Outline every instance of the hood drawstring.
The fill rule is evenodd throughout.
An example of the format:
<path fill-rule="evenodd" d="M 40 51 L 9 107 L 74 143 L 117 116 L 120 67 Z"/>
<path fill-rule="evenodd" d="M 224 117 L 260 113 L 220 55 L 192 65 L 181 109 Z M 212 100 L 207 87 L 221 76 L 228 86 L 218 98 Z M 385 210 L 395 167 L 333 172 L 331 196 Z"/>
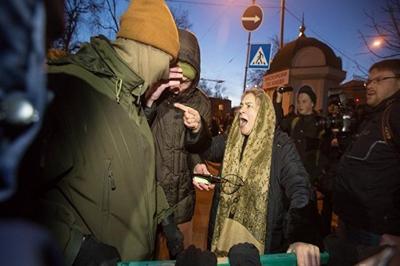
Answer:
<path fill-rule="evenodd" d="M 120 96 L 122 89 L 123 84 L 123 80 L 121 78 L 117 78 L 116 82 L 115 83 L 115 94 L 117 103 L 120 103 Z M 137 96 L 137 98 L 136 102 L 137 106 L 140 106 L 141 102 L 141 96 L 143 88 L 143 84 L 139 85 L 139 96 Z"/>
<path fill-rule="evenodd" d="M 123 81 L 122 79 L 118 78 L 115 84 L 115 90 L 116 100 L 118 104 L 120 101 L 120 94 L 122 89 Z"/>
<path fill-rule="evenodd" d="M 143 86 L 142 84 L 140 85 L 139 86 L 140 90 L 139 91 L 139 96 L 138 94 L 136 102 L 137 106 L 140 106 L 142 92 Z"/>
<path fill-rule="evenodd" d="M 143 107 L 141 105 L 141 98 L 143 86 L 143 84 L 142 84 L 138 86 L 140 87 L 139 95 L 137 97 L 136 103 L 139 108 L 139 109 L 138 113 L 141 114 Z"/>

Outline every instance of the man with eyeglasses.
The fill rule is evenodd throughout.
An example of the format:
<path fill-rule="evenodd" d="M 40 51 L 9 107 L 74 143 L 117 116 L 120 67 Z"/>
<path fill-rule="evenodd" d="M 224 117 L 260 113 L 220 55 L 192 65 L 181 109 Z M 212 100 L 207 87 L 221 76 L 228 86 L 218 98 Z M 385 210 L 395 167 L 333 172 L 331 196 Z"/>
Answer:
<path fill-rule="evenodd" d="M 353 140 L 341 159 L 334 185 L 334 211 L 339 215 L 339 237 L 357 245 L 378 246 L 389 235 L 400 236 L 400 59 L 390 59 L 375 63 L 369 70 L 369 79 L 365 82 L 368 110 L 365 118 Z"/>

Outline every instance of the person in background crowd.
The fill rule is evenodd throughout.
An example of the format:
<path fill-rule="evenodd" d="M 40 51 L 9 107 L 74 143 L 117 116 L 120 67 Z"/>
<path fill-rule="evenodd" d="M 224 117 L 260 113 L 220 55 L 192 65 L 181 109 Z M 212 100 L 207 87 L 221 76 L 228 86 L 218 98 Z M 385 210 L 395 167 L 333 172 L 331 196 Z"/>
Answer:
<path fill-rule="evenodd" d="M 218 117 L 213 116 L 211 120 L 210 127 L 210 131 L 212 136 L 216 136 L 220 134 L 221 130 L 220 129 L 220 122 Z"/>
<path fill-rule="evenodd" d="M 157 86 L 153 93 L 147 97 L 145 112 L 151 124 L 151 128 L 155 139 L 156 157 L 156 168 L 157 180 L 164 190 L 170 205 L 175 206 L 174 219 L 183 233 L 185 246 L 188 247 L 192 242 L 192 218 L 194 213 L 195 199 L 195 193 L 191 179 L 192 168 L 200 159 L 196 153 L 201 152 L 201 149 L 207 146 L 207 137 L 211 138 L 208 129 L 210 121 L 211 106 L 208 99 L 197 87 L 200 76 L 200 49 L 196 36 L 189 31 L 179 29 L 180 49 L 178 59 L 178 65 L 183 69 L 183 78 L 178 88 L 169 85 L 175 81 L 170 80 Z M 199 143 L 187 145 L 185 134 L 200 134 Z M 172 105 L 177 102 L 190 108 L 183 116 L 179 115 L 181 110 Z M 192 128 L 190 124 L 196 124 Z"/>
<path fill-rule="evenodd" d="M 344 239 L 356 244 L 375 246 L 379 245 L 382 235 L 386 234 L 400 236 L 400 178 L 400 120 L 400 59 L 390 59 L 375 63 L 369 70 L 369 78 L 365 83 L 368 109 L 365 118 L 353 140 L 341 158 L 334 184 L 333 197 L 334 211 L 339 215 L 339 236 Z"/>
<path fill-rule="evenodd" d="M 295 110 L 295 106 L 292 104 L 290 104 L 288 109 L 288 113 L 286 114 L 284 118 L 287 119 L 294 119 L 296 116 Z"/>
<path fill-rule="evenodd" d="M 230 248 L 236 244 L 246 242 L 253 244 L 260 254 L 289 251 L 295 252 L 298 260 L 298 265 L 319 265 L 319 248 L 311 243 L 317 244 L 319 240 L 315 231 L 316 212 L 313 207 L 314 195 L 308 179 L 308 175 L 303 166 L 293 143 L 286 134 L 275 128 L 275 113 L 272 103 L 268 97 L 262 90 L 253 89 L 245 92 L 242 98 L 239 114 L 234 119 L 227 141 L 220 143 L 213 142 L 210 148 L 214 157 L 223 159 L 222 177 L 226 178 L 227 182 L 216 188 L 210 218 L 211 249 L 219 256 L 226 256 Z M 210 190 L 214 185 L 205 184 L 193 178 L 194 185 L 200 189 L 207 185 Z M 196 172 L 193 174 L 207 174 L 207 172 Z"/>
<path fill-rule="evenodd" d="M 325 125 L 326 127 L 325 132 L 322 137 L 320 148 L 320 156 L 321 174 L 318 183 L 318 189 L 323 195 L 323 201 L 321 213 L 321 232 L 323 238 L 331 233 L 332 209 L 332 192 L 333 180 L 336 173 L 336 168 L 339 160 L 343 152 L 344 146 L 341 142 L 341 126 L 339 114 L 339 100 L 336 95 L 330 97 L 328 104 L 328 112 Z"/>
<path fill-rule="evenodd" d="M 366 107 L 366 105 L 364 104 L 359 104 L 361 105 L 357 105 L 355 111 L 355 122 L 356 120 L 354 127 L 355 131 L 358 131 L 358 128 L 362 123 L 365 117 Z"/>
<path fill-rule="evenodd" d="M 294 142 L 302 162 L 310 177 L 311 184 L 315 185 L 320 172 L 318 163 L 319 161 L 319 152 L 320 142 L 324 129 L 320 118 L 314 110 L 317 98 L 311 87 L 307 86 L 304 86 L 299 89 L 297 96 L 297 117 L 289 119 L 281 118 L 283 117 L 282 104 L 282 93 L 277 92 L 276 101 L 274 104 L 277 114 L 277 123 L 283 131 L 287 132 Z"/>
<path fill-rule="evenodd" d="M 55 94 L 54 100 L 47 114 L 41 134 L 25 161 L 22 174 L 29 175 L 36 181 L 45 180 L 40 189 L 45 191 L 38 214 L 52 231 L 64 252 L 67 265 L 88 265 L 92 264 L 113 265 L 120 259 L 135 260 L 152 259 L 153 255 L 157 223 L 162 221 L 168 212 L 169 206 L 162 189 L 156 186 L 154 140 L 146 118 L 142 109 L 141 98 L 149 88 L 162 79 L 168 79 L 171 75 L 179 81 L 182 77 L 182 69 L 170 74 L 169 67 L 177 58 L 179 50 L 179 36 L 173 17 L 163 0 L 133 0 L 121 18 L 120 27 L 116 40 L 112 42 L 102 36 L 94 37 L 75 54 L 55 60 L 48 60 L 49 86 Z M 179 236 L 172 232 L 171 246 L 179 247 Z M 167 231 L 175 231 L 173 225 Z"/>
<path fill-rule="evenodd" d="M 223 127 L 223 134 L 228 134 L 229 132 L 229 130 L 233 121 L 234 117 L 234 111 L 232 108 L 231 112 L 227 113 L 224 120 Z"/>

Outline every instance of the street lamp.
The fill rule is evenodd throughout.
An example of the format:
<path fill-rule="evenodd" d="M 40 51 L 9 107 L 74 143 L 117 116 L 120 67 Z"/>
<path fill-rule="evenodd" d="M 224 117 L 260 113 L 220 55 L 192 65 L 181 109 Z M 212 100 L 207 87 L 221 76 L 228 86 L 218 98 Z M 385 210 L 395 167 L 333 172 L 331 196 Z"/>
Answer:
<path fill-rule="evenodd" d="M 372 44 L 372 47 L 377 48 L 379 48 L 382 44 L 383 43 L 382 38 L 377 38 L 379 39 L 375 39 Z"/>

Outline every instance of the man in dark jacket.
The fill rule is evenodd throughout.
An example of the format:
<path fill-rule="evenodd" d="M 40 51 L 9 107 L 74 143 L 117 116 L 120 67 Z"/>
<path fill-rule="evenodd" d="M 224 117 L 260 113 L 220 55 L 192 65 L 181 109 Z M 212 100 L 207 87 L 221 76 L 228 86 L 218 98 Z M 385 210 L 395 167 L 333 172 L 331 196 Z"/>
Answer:
<path fill-rule="evenodd" d="M 25 176 L 45 179 L 47 192 L 42 204 L 40 215 L 55 235 L 65 254 L 67 265 L 90 265 L 94 262 L 116 264 L 115 259 L 120 255 L 123 260 L 139 260 L 152 258 L 154 248 L 156 224 L 162 218 L 160 214 L 168 209 L 168 205 L 162 193 L 158 193 L 155 176 L 155 153 L 153 136 L 141 107 L 141 97 L 149 87 L 162 79 L 168 79 L 169 66 L 177 57 L 179 49 L 178 31 L 172 16 L 165 2 L 161 0 L 134 0 L 122 17 L 117 40 L 111 42 L 104 37 L 94 37 L 75 54 L 49 62 L 49 87 L 54 90 L 55 97 L 44 123 L 43 130 L 30 157 L 25 161 L 33 167 L 23 167 Z M 183 75 L 178 71 L 175 76 L 180 79 Z M 110 256 L 99 262 L 98 257 Z"/>
<path fill-rule="evenodd" d="M 196 87 L 199 81 L 200 73 L 200 49 L 197 39 L 193 33 L 185 30 L 179 30 L 180 44 L 181 46 L 178 58 L 179 60 L 178 65 L 183 69 L 183 79 L 180 86 L 173 86 L 175 80 L 171 80 L 167 83 L 161 84 L 148 98 L 145 111 L 150 121 L 153 134 L 155 139 L 156 157 L 156 169 L 157 179 L 164 190 L 170 205 L 175 206 L 174 217 L 184 235 L 184 242 L 186 247 L 190 245 L 192 241 L 192 224 L 191 220 L 194 213 L 195 197 L 195 193 L 191 179 L 191 173 L 195 164 L 199 161 L 198 157 L 195 153 L 201 151 L 200 148 L 205 147 L 208 135 L 208 126 L 210 118 L 210 103 L 208 98 Z M 202 119 L 203 123 L 198 123 L 197 127 L 191 128 L 185 121 L 185 116 L 190 115 L 190 112 L 182 116 L 182 111 L 174 106 L 174 103 L 180 103 L 192 108 L 192 112 L 198 112 L 197 116 L 192 118 Z M 199 143 L 188 145 L 185 138 L 186 134 L 198 134 L 205 137 L 200 139 Z"/>
<path fill-rule="evenodd" d="M 379 62 L 373 65 L 369 71 L 369 79 L 365 82 L 369 110 L 354 139 L 345 152 L 341 159 L 334 185 L 334 192 L 333 196 L 334 210 L 340 218 L 339 229 L 340 236 L 356 244 L 367 245 L 378 245 L 383 234 L 400 235 L 400 107 L 400 59 L 393 59 Z"/>

